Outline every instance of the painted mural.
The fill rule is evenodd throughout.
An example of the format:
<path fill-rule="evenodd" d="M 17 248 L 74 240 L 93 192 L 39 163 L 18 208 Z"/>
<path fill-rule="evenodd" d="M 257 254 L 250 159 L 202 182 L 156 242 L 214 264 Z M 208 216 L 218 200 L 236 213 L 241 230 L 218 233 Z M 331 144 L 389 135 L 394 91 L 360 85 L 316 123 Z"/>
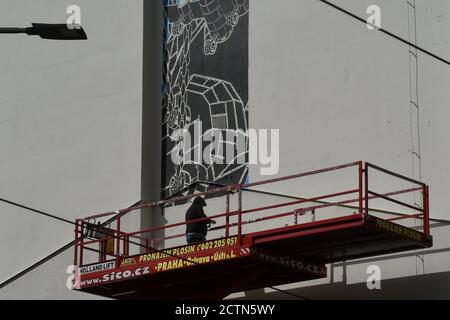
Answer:
<path fill-rule="evenodd" d="M 249 0 L 164 0 L 165 19 L 163 73 L 163 129 L 162 151 L 163 157 L 162 184 L 162 197 L 166 198 L 183 193 L 201 191 L 219 185 L 244 182 L 248 174 L 248 146 L 246 132 L 248 128 L 248 28 Z M 234 161 L 213 161 L 205 161 L 205 152 L 215 159 L 220 155 L 224 156 L 224 149 L 233 151 Z M 211 141 L 211 129 L 222 132 L 221 141 L 215 141 L 214 147 L 205 146 L 204 140 Z"/>

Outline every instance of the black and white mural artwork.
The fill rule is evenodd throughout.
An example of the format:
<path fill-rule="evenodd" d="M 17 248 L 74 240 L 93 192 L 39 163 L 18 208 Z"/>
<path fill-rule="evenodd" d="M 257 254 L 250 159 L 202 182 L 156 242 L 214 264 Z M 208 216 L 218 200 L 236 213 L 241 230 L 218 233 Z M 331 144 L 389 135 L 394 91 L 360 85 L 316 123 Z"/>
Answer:
<path fill-rule="evenodd" d="M 163 63 L 163 116 L 162 149 L 163 153 L 162 184 L 162 198 L 207 190 L 218 185 L 225 185 L 245 182 L 248 174 L 248 141 L 247 137 L 248 123 L 248 56 L 249 0 L 163 0 L 165 19 Z M 217 131 L 221 133 L 218 139 Z"/>

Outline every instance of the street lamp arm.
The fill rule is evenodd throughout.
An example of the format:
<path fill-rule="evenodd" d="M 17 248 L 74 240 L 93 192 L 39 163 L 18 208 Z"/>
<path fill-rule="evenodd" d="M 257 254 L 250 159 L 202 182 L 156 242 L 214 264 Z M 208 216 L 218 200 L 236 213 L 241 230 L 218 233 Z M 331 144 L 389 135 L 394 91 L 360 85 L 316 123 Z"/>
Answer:
<path fill-rule="evenodd" d="M 0 34 L 14 34 L 23 33 L 27 33 L 27 28 L 16 28 L 4 27 L 0 27 Z"/>
<path fill-rule="evenodd" d="M 34 35 L 38 36 L 43 39 L 60 40 L 87 40 L 87 36 L 83 28 L 79 25 L 55 24 L 51 24 L 33 23 L 32 27 L 26 28 L 20 28 L 0 27 L 0 34 L 21 34 Z"/>

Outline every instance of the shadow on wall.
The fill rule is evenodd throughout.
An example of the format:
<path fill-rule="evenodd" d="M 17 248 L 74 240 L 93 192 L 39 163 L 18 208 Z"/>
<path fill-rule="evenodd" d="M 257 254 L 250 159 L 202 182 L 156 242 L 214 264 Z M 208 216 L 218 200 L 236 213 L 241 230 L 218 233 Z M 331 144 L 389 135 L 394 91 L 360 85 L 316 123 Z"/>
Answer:
<path fill-rule="evenodd" d="M 417 255 L 428 256 L 434 256 L 445 253 L 450 253 L 450 247 L 436 248 L 418 252 L 415 251 L 386 256 L 369 258 L 345 262 L 337 263 L 328 266 L 330 277 L 330 284 L 325 284 L 315 285 L 292 289 L 285 291 L 313 300 L 328 300 L 332 299 L 347 300 L 363 300 L 367 299 L 374 300 L 388 299 L 388 300 L 411 299 L 450 299 L 450 271 L 382 280 L 382 290 L 369 290 L 365 282 L 352 284 L 346 284 L 347 280 L 347 272 L 351 272 L 346 268 L 353 265 L 361 265 L 369 263 L 380 263 L 413 257 L 417 257 Z M 264 293 L 264 289 L 260 289 L 246 292 L 244 297 L 235 300 L 248 299 L 286 300 L 297 299 L 286 294 L 278 292 Z M 433 235 L 433 229 L 439 237 L 438 228 L 449 228 L 450 224 L 446 222 L 438 222 L 431 225 Z M 343 276 L 342 281 L 336 282 L 333 276 L 335 268 L 343 268 Z M 435 240 L 439 239 L 435 236 Z"/>
<path fill-rule="evenodd" d="M 341 283 L 321 285 L 298 289 L 288 290 L 287 291 L 307 298 L 312 300 L 390 300 L 411 299 L 415 300 L 424 299 L 450 299 L 450 272 L 443 272 L 434 274 L 417 276 L 386 280 L 382 281 L 382 290 L 368 290 L 366 283 L 362 283 L 347 285 Z M 235 300 L 245 299 L 272 300 L 293 300 L 294 298 L 282 293 L 278 292 L 263 294 L 261 290 L 257 290 L 254 292 L 250 292 L 244 297 Z"/>
<path fill-rule="evenodd" d="M 143 86 L 142 90 L 143 94 L 142 121 L 142 150 L 141 173 L 141 200 L 149 202 L 160 199 L 161 181 L 161 127 L 162 113 L 161 106 L 162 96 L 161 91 L 162 73 L 162 58 L 163 10 L 161 1 L 143 1 L 144 10 L 143 63 Z M 141 230 L 154 226 L 161 226 L 167 223 L 160 208 L 152 208 L 141 211 Z M 163 230 L 147 236 L 159 238 L 164 236 Z"/>

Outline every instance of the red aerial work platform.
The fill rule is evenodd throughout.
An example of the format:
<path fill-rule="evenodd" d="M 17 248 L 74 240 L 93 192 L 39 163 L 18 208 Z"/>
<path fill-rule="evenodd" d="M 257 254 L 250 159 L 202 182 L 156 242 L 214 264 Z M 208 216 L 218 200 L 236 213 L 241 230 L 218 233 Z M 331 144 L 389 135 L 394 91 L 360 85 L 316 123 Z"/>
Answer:
<path fill-rule="evenodd" d="M 429 189 L 427 185 L 368 163 L 359 162 L 343 165 L 250 184 L 221 187 L 205 192 L 137 206 L 115 212 L 100 214 L 77 220 L 75 232 L 75 253 L 74 262 L 77 267 L 74 287 L 78 290 L 102 296 L 120 299 L 222 299 L 231 293 L 327 277 L 327 263 L 431 247 L 432 241 L 429 225 Z M 209 217 L 215 219 L 223 219 L 224 223 L 210 230 L 210 232 L 224 232 L 223 236 L 200 244 L 161 248 L 161 242 L 184 238 L 184 234 L 168 232 L 186 225 L 184 221 L 169 225 L 131 232 L 122 231 L 124 216 L 137 210 L 178 203 L 199 196 L 221 196 L 225 199 L 226 211 Z M 244 208 L 242 195 L 246 192 L 257 192 L 254 187 L 325 175 L 353 168 L 357 168 L 356 185 L 353 189 L 305 198 L 291 197 L 290 201 L 251 208 Z M 378 193 L 369 188 L 369 173 L 377 173 L 409 185 L 401 190 Z M 100 227 L 91 222 L 109 217 L 117 227 Z M 380 208 L 380 202 L 412 210 L 407 213 Z M 284 222 L 291 217 L 293 222 L 280 227 L 275 226 L 277 220 Z M 237 196 L 237 210 L 231 210 L 230 200 Z M 404 201 L 404 196 L 410 194 L 415 200 L 412 205 Z M 325 215 L 337 207 L 339 212 L 330 217 Z M 164 237 L 156 238 L 152 235 L 156 232 L 165 232 Z M 139 249 L 136 254 L 130 254 L 130 245 Z M 378 208 L 369 207 L 370 201 L 377 202 Z M 246 219 L 256 214 L 260 215 L 255 219 Z M 304 220 L 310 216 L 312 221 Z M 422 222 L 418 227 L 416 221 Z"/>

